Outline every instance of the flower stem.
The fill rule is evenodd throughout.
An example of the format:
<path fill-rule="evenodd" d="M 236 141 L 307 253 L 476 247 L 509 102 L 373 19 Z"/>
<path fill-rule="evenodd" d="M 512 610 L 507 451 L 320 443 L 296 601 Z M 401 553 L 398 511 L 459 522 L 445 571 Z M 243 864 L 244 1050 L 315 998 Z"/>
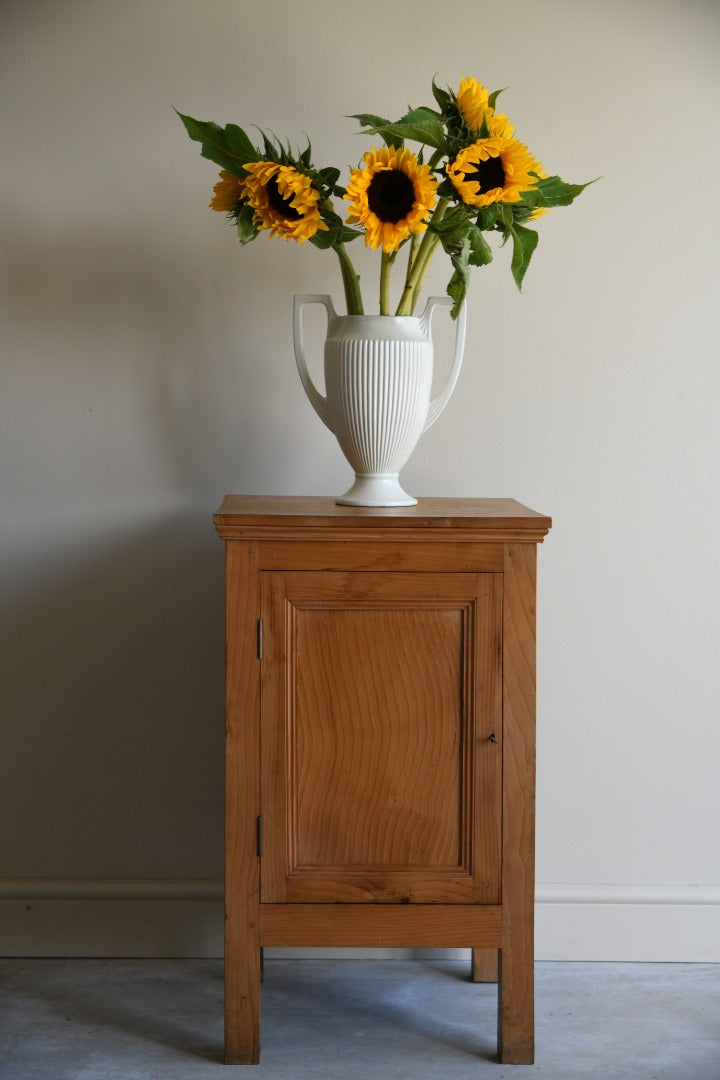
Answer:
<path fill-rule="evenodd" d="M 363 315 L 364 311 L 359 278 L 343 243 L 333 246 L 339 258 L 348 315 Z"/>
<path fill-rule="evenodd" d="M 424 254 L 422 264 L 418 267 L 417 276 L 410 303 L 410 314 L 414 313 L 420 295 L 420 291 L 427 273 L 432 257 L 441 238 L 435 235 L 429 243 Z"/>
<path fill-rule="evenodd" d="M 438 223 L 444 214 L 449 201 L 449 198 L 441 198 L 438 203 L 414 258 L 409 266 L 404 289 L 396 314 L 401 315 L 411 314 L 417 302 L 417 296 L 425 278 L 431 258 L 439 241 L 439 237 L 430 231 L 430 226 Z"/>
<path fill-rule="evenodd" d="M 389 291 L 390 269 L 394 261 L 395 253 L 386 253 L 384 250 L 381 255 L 380 284 L 380 315 L 390 315 L 390 295 Z"/>
<path fill-rule="evenodd" d="M 405 296 L 405 292 L 410 288 L 410 279 L 417 254 L 419 242 L 419 234 L 414 233 L 411 238 L 410 243 L 404 288 L 400 303 L 396 314 L 400 314 L 400 307 Z"/>

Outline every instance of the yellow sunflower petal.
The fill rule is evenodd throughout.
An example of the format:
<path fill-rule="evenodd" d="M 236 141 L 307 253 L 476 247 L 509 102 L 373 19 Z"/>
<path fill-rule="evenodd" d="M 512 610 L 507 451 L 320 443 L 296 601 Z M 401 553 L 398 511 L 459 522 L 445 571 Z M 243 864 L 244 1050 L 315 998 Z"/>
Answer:
<path fill-rule="evenodd" d="M 437 183 L 429 167 L 419 163 L 417 156 L 407 149 L 383 146 L 379 150 L 374 148 L 364 154 L 365 166 L 351 170 L 350 180 L 343 198 L 351 203 L 347 219 L 349 223 L 362 225 L 365 231 L 365 244 L 371 248 L 381 246 L 386 253 L 395 251 L 410 234 L 423 232 L 427 227 L 427 217 L 435 204 Z"/>
<path fill-rule="evenodd" d="M 220 175 L 221 179 L 214 187 L 214 197 L 209 205 L 214 210 L 228 212 L 236 210 L 242 198 L 242 181 L 226 170 L 221 170 Z"/>
<path fill-rule="evenodd" d="M 247 176 L 242 185 L 242 194 L 254 211 L 254 221 L 258 228 L 269 230 L 271 235 L 294 240 L 301 244 L 319 231 L 328 229 L 319 212 L 319 192 L 312 187 L 311 179 L 290 166 L 285 166 L 269 161 L 261 161 L 244 165 Z"/>
<path fill-rule="evenodd" d="M 463 77 L 457 95 L 457 100 L 460 111 L 467 126 L 476 133 L 484 121 L 488 124 L 489 136 L 511 138 L 516 130 L 505 114 L 497 114 L 494 108 L 489 105 L 489 93 L 482 83 L 470 77 Z"/>
<path fill-rule="evenodd" d="M 483 207 L 497 202 L 510 203 L 519 202 L 523 192 L 533 188 L 542 172 L 542 166 L 532 156 L 527 147 L 514 138 L 496 136 L 480 140 L 462 150 L 446 170 L 462 201 L 471 206 Z"/>
<path fill-rule="evenodd" d="M 480 127 L 488 109 L 489 93 L 483 84 L 473 78 L 464 76 L 461 81 L 457 96 L 457 102 L 464 120 L 468 127 L 475 131 Z"/>

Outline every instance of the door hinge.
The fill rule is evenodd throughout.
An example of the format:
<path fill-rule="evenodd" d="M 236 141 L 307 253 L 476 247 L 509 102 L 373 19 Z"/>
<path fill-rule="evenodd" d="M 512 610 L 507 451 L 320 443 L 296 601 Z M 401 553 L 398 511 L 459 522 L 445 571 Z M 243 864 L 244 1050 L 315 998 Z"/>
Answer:
<path fill-rule="evenodd" d="M 257 816 L 257 853 L 258 857 L 263 857 L 263 822 L 262 815 Z"/>
<path fill-rule="evenodd" d="M 257 621 L 257 653 L 259 661 L 263 659 L 263 621 L 261 617 Z"/>

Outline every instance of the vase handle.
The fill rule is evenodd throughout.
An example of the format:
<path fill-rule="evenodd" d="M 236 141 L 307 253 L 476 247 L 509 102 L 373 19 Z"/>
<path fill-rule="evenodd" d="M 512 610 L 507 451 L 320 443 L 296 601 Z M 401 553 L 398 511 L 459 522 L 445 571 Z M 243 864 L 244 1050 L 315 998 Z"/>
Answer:
<path fill-rule="evenodd" d="M 330 431 L 334 433 L 330 419 L 327 398 L 321 395 L 313 382 L 308 370 L 305 358 L 302 330 L 302 309 L 306 304 L 315 303 L 322 304 L 326 308 L 328 316 L 328 324 L 337 317 L 330 296 L 318 294 L 308 294 L 306 295 L 295 295 L 293 310 L 293 326 L 294 346 L 296 362 L 302 385 L 311 404 L 320 418 Z"/>
<path fill-rule="evenodd" d="M 440 415 L 445 407 L 453 391 L 457 381 L 462 363 L 465 339 L 466 323 L 466 305 L 463 303 L 456 321 L 456 329 L 455 350 L 452 366 L 443 390 L 429 403 L 428 412 L 423 432 L 427 431 Z M 450 306 L 454 303 L 450 296 L 443 297 L 429 297 L 425 310 L 421 318 L 424 327 L 428 333 L 431 319 L 435 307 L 439 305 Z"/>

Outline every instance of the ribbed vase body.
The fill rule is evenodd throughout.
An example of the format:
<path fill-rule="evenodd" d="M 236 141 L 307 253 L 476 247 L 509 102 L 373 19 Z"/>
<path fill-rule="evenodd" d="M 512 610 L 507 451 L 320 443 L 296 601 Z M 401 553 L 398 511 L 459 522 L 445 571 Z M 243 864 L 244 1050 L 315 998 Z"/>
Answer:
<path fill-rule="evenodd" d="M 330 296 L 315 294 L 294 297 L 294 342 L 298 370 L 308 399 L 323 422 L 332 431 L 356 476 L 351 489 L 337 499 L 339 503 L 364 506 L 407 506 L 418 501 L 402 489 L 398 476 L 421 436 L 441 413 L 455 385 L 462 359 L 465 323 L 464 308 L 457 322 L 454 359 L 443 390 L 431 401 L 433 374 L 433 346 L 430 334 L 430 316 L 437 305 L 450 306 L 450 298 L 429 297 L 423 316 L 336 315 Z M 306 304 L 321 304 L 327 309 L 328 323 L 324 352 L 325 396 L 318 390 L 309 374 L 303 341 L 302 312 Z"/>
<path fill-rule="evenodd" d="M 429 341 L 406 339 L 341 338 L 328 340 L 325 347 L 325 380 L 328 408 L 334 431 L 343 452 L 357 475 L 398 474 L 410 456 L 423 430 L 429 406 L 433 366 L 433 346 Z"/>

